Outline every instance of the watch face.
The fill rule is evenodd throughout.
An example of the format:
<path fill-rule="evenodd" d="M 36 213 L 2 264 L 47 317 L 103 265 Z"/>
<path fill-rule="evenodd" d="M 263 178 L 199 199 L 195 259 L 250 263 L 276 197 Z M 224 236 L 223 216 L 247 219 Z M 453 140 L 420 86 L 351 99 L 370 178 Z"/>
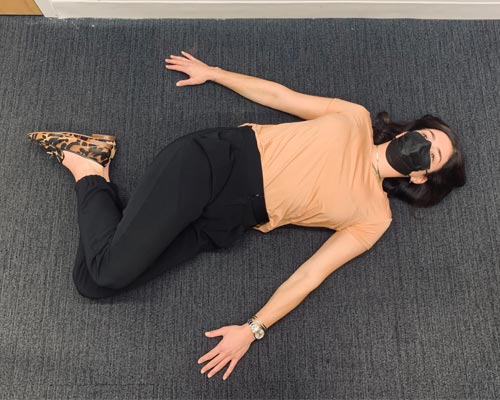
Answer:
<path fill-rule="evenodd" d="M 255 335 L 257 339 L 261 339 L 264 335 L 264 331 L 261 329 L 259 330 L 255 333 Z"/>

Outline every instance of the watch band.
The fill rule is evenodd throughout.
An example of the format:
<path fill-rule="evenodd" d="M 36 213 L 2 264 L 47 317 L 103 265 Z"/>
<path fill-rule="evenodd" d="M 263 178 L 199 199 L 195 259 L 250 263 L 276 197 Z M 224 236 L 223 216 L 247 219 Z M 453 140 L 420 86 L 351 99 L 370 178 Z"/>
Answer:
<path fill-rule="evenodd" d="M 267 331 L 268 328 L 264 325 L 260 319 L 259 320 L 255 314 L 253 317 L 252 315 L 252 319 L 258 323 L 264 330 L 265 331 Z"/>
<path fill-rule="evenodd" d="M 263 338 L 267 329 L 267 327 L 254 315 L 246 322 L 249 324 L 253 334 L 255 338 L 259 340 Z"/>

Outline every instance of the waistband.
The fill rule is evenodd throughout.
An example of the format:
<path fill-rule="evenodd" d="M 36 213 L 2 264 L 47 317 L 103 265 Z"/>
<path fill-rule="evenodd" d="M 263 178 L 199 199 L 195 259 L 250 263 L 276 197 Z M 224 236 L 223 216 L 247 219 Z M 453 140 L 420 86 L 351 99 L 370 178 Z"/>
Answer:
<path fill-rule="evenodd" d="M 221 137 L 226 138 L 231 141 L 233 146 L 240 150 L 238 156 L 243 158 L 243 162 L 246 166 L 247 175 L 245 180 L 248 186 L 248 195 L 252 208 L 255 220 L 255 225 L 259 225 L 268 222 L 269 218 L 267 213 L 264 192 L 263 178 L 261 158 L 254 131 L 250 126 L 242 126 L 244 127 L 232 128 L 226 132 L 222 132 Z"/>
<path fill-rule="evenodd" d="M 214 187 L 213 191 L 220 199 L 220 196 L 239 197 L 244 196 L 252 214 L 244 217 L 246 224 L 250 226 L 260 225 L 269 221 L 265 201 L 261 158 L 256 139 L 255 133 L 249 125 L 240 127 L 223 127 L 211 128 L 191 134 L 205 151 L 211 163 L 213 170 Z M 227 178 L 231 172 L 231 178 Z"/>
<path fill-rule="evenodd" d="M 265 197 L 264 196 L 264 184 L 262 176 L 262 163 L 257 145 L 257 141 L 254 130 L 248 126 L 244 126 L 237 129 L 245 129 L 251 131 L 240 136 L 242 141 L 242 145 L 247 149 L 252 148 L 258 151 L 245 151 L 249 169 L 248 179 L 249 189 L 251 194 L 249 196 L 255 219 L 255 225 L 260 225 L 269 221 L 269 217 L 267 214 Z"/>
<path fill-rule="evenodd" d="M 256 194 L 251 197 L 251 202 L 256 222 L 255 226 L 256 225 L 261 225 L 265 223 L 269 222 L 269 217 L 267 213 L 264 197 L 264 196 L 260 194 Z"/>

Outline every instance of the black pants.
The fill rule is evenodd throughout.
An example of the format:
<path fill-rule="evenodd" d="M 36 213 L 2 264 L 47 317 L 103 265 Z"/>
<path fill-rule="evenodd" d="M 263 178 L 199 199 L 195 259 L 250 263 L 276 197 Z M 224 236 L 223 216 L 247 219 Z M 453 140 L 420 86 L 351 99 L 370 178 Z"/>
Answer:
<path fill-rule="evenodd" d="M 230 246 L 248 229 L 268 221 L 263 192 L 262 169 L 254 132 L 249 126 L 235 128 L 214 128 L 188 134 L 170 143 L 159 152 L 148 167 L 125 208 L 120 201 L 114 184 L 97 175 L 86 176 L 75 183 L 80 239 L 72 278 L 80 294 L 90 298 L 108 297 L 142 284 L 160 275 L 170 268 L 191 258 L 201 252 Z"/>

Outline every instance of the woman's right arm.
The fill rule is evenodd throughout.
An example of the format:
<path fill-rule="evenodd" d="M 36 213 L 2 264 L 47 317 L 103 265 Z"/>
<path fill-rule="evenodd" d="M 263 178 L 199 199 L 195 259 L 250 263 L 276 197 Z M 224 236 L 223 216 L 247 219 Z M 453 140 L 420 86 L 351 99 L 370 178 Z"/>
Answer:
<path fill-rule="evenodd" d="M 204 83 L 209 80 L 218 83 L 255 102 L 262 105 L 297 116 L 303 119 L 313 119 L 328 113 L 336 111 L 335 106 L 342 102 L 342 106 L 351 105 L 356 105 L 339 99 L 335 102 L 330 98 L 308 95 L 294 91 L 278 83 L 251 76 L 228 71 L 215 67 L 209 66 L 188 53 L 181 51 L 183 57 L 171 55 L 169 59 L 165 59 L 167 69 L 174 70 L 188 74 L 191 78 L 177 82 L 177 86 L 195 85 Z"/>

